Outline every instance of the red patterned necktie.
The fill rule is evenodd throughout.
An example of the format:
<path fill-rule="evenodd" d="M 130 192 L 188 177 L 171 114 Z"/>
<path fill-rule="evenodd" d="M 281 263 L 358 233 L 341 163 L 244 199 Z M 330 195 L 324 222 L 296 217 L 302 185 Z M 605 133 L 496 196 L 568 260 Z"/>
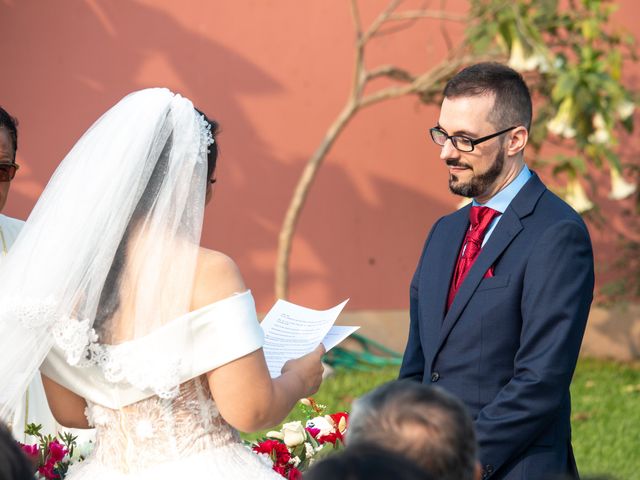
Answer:
<path fill-rule="evenodd" d="M 470 212 L 470 227 L 466 234 L 458 259 L 448 295 L 447 309 L 449 309 L 458 290 L 479 254 L 482 247 L 482 243 L 487 230 L 492 221 L 502 213 L 488 207 L 472 206 Z"/>

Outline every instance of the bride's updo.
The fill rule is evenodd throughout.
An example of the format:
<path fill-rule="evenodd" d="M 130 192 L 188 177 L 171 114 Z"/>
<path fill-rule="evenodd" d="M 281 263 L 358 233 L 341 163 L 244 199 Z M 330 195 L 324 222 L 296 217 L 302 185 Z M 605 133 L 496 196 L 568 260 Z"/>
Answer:
<path fill-rule="evenodd" d="M 207 158 L 208 167 L 207 170 L 207 179 L 211 179 L 215 171 L 219 151 L 217 142 L 216 137 L 219 132 L 219 124 L 214 120 L 209 119 L 207 115 L 199 109 L 195 108 L 198 113 L 203 116 L 205 120 L 211 127 L 211 133 L 214 140 L 214 143 L 209 146 Z"/>

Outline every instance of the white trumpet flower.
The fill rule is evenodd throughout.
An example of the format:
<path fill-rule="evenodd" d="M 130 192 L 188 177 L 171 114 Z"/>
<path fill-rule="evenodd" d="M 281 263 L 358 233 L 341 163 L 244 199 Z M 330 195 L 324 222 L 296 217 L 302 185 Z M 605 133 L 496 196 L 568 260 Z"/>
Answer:
<path fill-rule="evenodd" d="M 611 190 L 609 194 L 609 198 L 613 200 L 621 200 L 626 198 L 630 196 L 637 191 L 637 185 L 626 181 L 622 176 L 618 169 L 612 167 L 610 171 L 611 185 Z"/>
<path fill-rule="evenodd" d="M 566 98 L 561 104 L 555 117 L 547 123 L 548 130 L 553 134 L 567 138 L 573 138 L 576 134 L 576 130 L 571 126 L 573 103 L 572 98 Z"/>
<path fill-rule="evenodd" d="M 583 213 L 593 208 L 594 204 L 589 199 L 583 187 L 577 179 L 571 179 L 567 185 L 565 195 L 565 201 L 579 213 Z"/>
<path fill-rule="evenodd" d="M 533 54 L 528 55 L 524 46 L 518 38 L 515 38 L 512 43 L 510 57 L 508 62 L 509 66 L 516 70 L 525 72 L 528 71 L 532 71 L 538 69 L 542 72 L 547 72 L 550 68 L 547 58 L 543 54 L 534 52 Z"/>
<path fill-rule="evenodd" d="M 623 101 L 618 104 L 616 111 L 621 120 L 625 120 L 632 116 L 634 112 L 635 108 L 635 103 L 628 101 Z"/>
<path fill-rule="evenodd" d="M 605 121 L 603 116 L 598 112 L 593 118 L 592 123 L 594 128 L 594 132 L 588 137 L 588 140 L 593 143 L 600 144 L 605 144 L 609 142 L 611 137 Z"/>

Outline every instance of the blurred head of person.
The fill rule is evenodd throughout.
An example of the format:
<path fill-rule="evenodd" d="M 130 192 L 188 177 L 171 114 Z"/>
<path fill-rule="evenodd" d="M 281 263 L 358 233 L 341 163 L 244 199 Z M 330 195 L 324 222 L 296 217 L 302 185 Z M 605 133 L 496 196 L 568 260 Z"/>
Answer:
<path fill-rule="evenodd" d="M 440 480 L 473 480 L 481 477 L 481 468 L 476 458 L 477 448 L 472 420 L 461 401 L 439 388 L 406 380 L 386 383 L 358 399 L 354 403 L 346 436 L 347 449 L 356 447 L 361 444 L 371 443 L 403 455 L 412 460 L 421 467 L 423 471 Z"/>
<path fill-rule="evenodd" d="M 26 457 L 5 425 L 0 424 L 0 480 L 34 480 L 34 470 Z"/>
<path fill-rule="evenodd" d="M 18 143 L 17 120 L 0 106 L 0 212 L 3 210 L 8 196 L 11 181 L 16 173 L 18 166 L 15 162 Z"/>
<path fill-rule="evenodd" d="M 304 480 L 324 480 L 328 479 L 337 480 L 431 480 L 437 478 L 428 475 L 417 465 L 406 457 L 372 444 L 363 443 L 352 448 L 347 448 L 341 452 L 326 457 L 315 464 L 304 474 Z"/>

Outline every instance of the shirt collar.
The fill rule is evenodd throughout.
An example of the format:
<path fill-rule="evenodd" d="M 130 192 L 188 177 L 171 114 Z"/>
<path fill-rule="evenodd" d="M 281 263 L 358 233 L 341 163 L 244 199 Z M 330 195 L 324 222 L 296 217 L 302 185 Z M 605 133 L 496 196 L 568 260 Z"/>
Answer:
<path fill-rule="evenodd" d="M 474 198 L 472 204 L 474 206 L 484 206 L 489 207 L 502 213 L 505 211 L 510 203 L 533 174 L 531 172 L 525 164 L 521 171 L 515 179 L 484 204 L 480 204 Z"/>

